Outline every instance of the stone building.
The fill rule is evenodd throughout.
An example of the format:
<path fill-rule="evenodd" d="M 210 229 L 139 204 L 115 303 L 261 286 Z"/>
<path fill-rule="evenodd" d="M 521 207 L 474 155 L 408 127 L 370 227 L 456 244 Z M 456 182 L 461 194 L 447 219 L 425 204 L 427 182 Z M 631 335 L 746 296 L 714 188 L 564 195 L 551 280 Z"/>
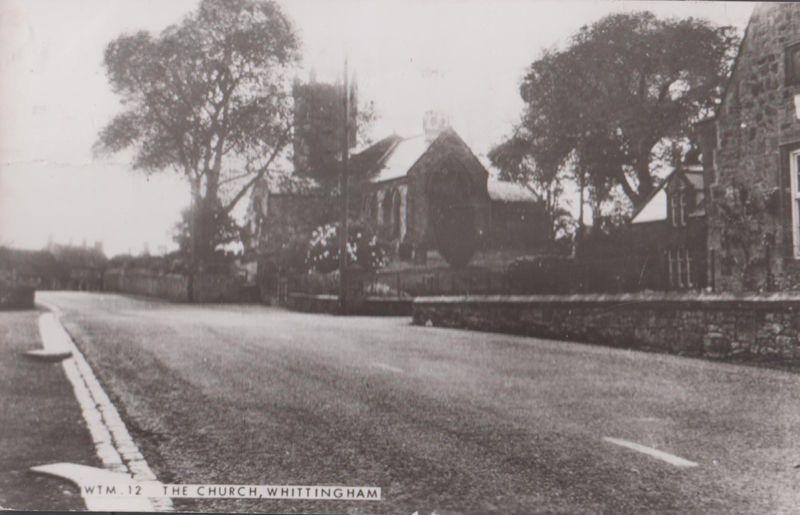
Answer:
<path fill-rule="evenodd" d="M 648 276 L 642 282 L 655 289 L 679 290 L 700 289 L 707 285 L 707 228 L 705 206 L 705 183 L 702 165 L 695 163 L 676 168 L 633 215 L 629 229 L 628 243 L 622 251 L 631 254 L 641 256 Z"/>
<path fill-rule="evenodd" d="M 400 257 L 424 263 L 429 250 L 437 248 L 436 221 L 444 218 L 469 220 L 484 248 L 514 245 L 532 247 L 543 242 L 548 233 L 544 211 L 537 197 L 520 186 L 508 183 L 494 184 L 488 171 L 442 115 L 428 111 L 423 122 L 423 134 L 406 138 L 395 135 L 388 136 L 353 156 L 352 161 L 357 175 L 363 178 L 362 195 L 362 217 L 376 227 L 383 237 L 394 244 Z"/>
<path fill-rule="evenodd" d="M 250 239 L 245 251 L 263 261 L 265 260 L 283 268 L 302 267 L 302 262 L 292 263 L 293 259 L 302 261 L 303 256 L 293 256 L 294 251 L 301 253 L 306 249 L 294 249 L 307 243 L 310 233 L 317 227 L 334 220 L 336 215 L 335 202 L 322 191 L 313 180 L 299 177 L 284 176 L 265 178 L 255 183 L 246 215 L 248 233 Z"/>
<path fill-rule="evenodd" d="M 797 177 L 800 166 L 800 3 L 763 3 L 755 7 L 744 36 L 721 104 L 714 120 L 705 123 L 704 166 L 710 200 L 707 204 L 708 229 L 709 275 L 713 287 L 720 291 L 799 290 L 800 286 L 800 182 Z"/>

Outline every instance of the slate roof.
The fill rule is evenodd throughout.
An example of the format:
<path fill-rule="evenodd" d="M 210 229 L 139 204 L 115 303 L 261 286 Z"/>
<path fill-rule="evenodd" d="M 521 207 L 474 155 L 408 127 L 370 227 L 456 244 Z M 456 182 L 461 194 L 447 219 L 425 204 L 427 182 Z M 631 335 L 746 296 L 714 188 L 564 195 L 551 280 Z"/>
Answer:
<path fill-rule="evenodd" d="M 371 183 L 378 183 L 404 177 L 414 165 L 430 147 L 434 141 L 427 141 L 425 137 L 421 135 L 409 137 L 403 137 L 393 134 L 373 144 L 362 151 L 354 154 L 351 158 L 353 167 L 357 173 L 367 175 Z"/>
<path fill-rule="evenodd" d="M 666 220 L 667 218 L 667 197 L 665 189 L 667 185 L 676 173 L 681 173 L 687 180 L 692 188 L 699 193 L 697 206 L 689 215 L 690 217 L 701 216 L 705 216 L 704 187 L 704 177 L 701 165 L 691 165 L 679 171 L 676 169 L 665 178 L 647 201 L 634 215 L 631 221 L 632 224 Z"/>
<path fill-rule="evenodd" d="M 420 135 L 407 138 L 401 139 L 392 146 L 378 168 L 372 170 L 374 174 L 370 179 L 371 182 L 377 183 L 399 178 L 404 177 L 413 166 L 431 146 L 432 141 L 427 141 L 424 136 Z"/>

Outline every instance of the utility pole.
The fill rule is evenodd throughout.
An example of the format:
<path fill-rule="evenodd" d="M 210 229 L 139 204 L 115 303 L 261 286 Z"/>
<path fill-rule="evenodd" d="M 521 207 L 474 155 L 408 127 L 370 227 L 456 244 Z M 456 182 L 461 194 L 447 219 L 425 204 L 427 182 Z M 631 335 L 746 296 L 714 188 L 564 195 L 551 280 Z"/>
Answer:
<path fill-rule="evenodd" d="M 349 135 L 349 86 L 347 57 L 344 59 L 344 75 L 343 86 L 344 94 L 343 105 L 344 113 L 340 183 L 341 211 L 341 219 L 339 235 L 339 296 L 340 312 L 344 315 L 347 311 L 347 283 L 346 279 L 347 259 L 348 224 L 348 205 L 349 201 L 348 186 Z"/>

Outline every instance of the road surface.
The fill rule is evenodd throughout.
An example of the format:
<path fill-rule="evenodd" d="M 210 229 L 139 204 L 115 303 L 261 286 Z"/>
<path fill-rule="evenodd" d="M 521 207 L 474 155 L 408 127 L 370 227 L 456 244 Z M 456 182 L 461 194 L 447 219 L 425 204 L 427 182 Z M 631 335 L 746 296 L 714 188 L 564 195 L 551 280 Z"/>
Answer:
<path fill-rule="evenodd" d="M 64 322 L 124 417 L 131 432 L 160 481 L 176 483 L 344 485 L 382 487 L 383 502 L 350 502 L 194 500 L 176 502 L 176 508 L 192 510 L 402 512 L 631 512 L 654 511 L 705 512 L 790 512 L 800 506 L 800 378 L 796 373 L 524 337 L 412 326 L 407 318 L 340 317 L 296 313 L 260 306 L 190 306 L 108 294 L 40 293 L 36 296 L 62 308 Z"/>

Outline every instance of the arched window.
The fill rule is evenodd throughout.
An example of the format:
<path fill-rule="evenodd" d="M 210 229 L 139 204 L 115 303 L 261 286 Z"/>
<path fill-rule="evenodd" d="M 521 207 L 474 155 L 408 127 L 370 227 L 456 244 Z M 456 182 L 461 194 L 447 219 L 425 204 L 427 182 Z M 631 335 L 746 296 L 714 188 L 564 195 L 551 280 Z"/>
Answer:
<path fill-rule="evenodd" d="M 392 238 L 399 238 L 401 234 L 401 196 L 399 191 L 395 190 L 393 196 L 392 230 Z"/>
<path fill-rule="evenodd" d="M 364 200 L 363 214 L 365 219 L 368 221 L 377 222 L 378 211 L 377 204 L 377 193 L 373 193 L 367 195 Z"/>
<path fill-rule="evenodd" d="M 393 195 L 391 189 L 385 192 L 382 204 L 382 222 L 384 226 L 388 227 L 392 227 L 392 207 Z"/>

